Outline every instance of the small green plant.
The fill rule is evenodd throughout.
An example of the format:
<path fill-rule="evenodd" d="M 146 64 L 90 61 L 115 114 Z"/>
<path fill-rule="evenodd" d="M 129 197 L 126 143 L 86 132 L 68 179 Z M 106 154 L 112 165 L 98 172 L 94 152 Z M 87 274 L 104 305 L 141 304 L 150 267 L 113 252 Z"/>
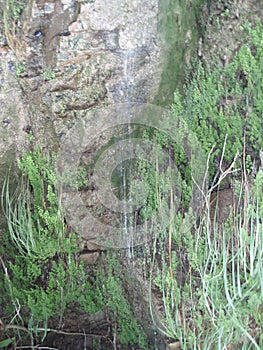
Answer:
<path fill-rule="evenodd" d="M 19 19 L 22 12 L 26 5 L 26 1 L 24 0 L 6 0 L 5 5 L 5 11 L 6 11 L 8 15 L 10 20 L 15 20 L 17 21 Z"/>
<path fill-rule="evenodd" d="M 217 29 L 220 29 L 221 24 L 220 23 L 220 17 L 216 17 L 216 23 Z"/>
<path fill-rule="evenodd" d="M 60 114 L 65 114 L 65 113 L 67 109 L 66 105 L 61 103 L 60 108 Z"/>
<path fill-rule="evenodd" d="M 14 52 L 16 52 L 21 49 L 22 45 L 20 40 L 18 39 L 17 35 L 19 31 L 20 28 L 21 30 L 21 20 L 20 22 L 22 12 L 26 6 L 27 2 L 26 0 L 6 0 L 5 2 L 4 0 L 3 15 L 3 19 L 5 35 L 6 38 L 9 46 Z"/>
<path fill-rule="evenodd" d="M 56 79 L 56 74 L 52 69 L 51 67 L 48 67 L 44 68 L 41 72 L 41 76 L 45 81 L 54 80 Z"/>
<path fill-rule="evenodd" d="M 221 17 L 225 19 L 229 19 L 230 17 L 230 10 L 227 8 L 222 14 L 221 12 Z"/>
<path fill-rule="evenodd" d="M 15 72 L 17 77 L 19 77 L 25 72 L 26 68 L 25 62 L 24 64 L 23 62 L 18 64 L 15 66 Z"/>

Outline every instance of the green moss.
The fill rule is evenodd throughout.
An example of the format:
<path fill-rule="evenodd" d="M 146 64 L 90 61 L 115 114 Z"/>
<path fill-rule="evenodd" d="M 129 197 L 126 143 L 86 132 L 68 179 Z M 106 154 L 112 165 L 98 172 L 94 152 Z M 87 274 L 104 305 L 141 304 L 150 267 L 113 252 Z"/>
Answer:
<path fill-rule="evenodd" d="M 161 59 L 163 62 L 163 70 L 159 87 L 159 90 L 154 100 L 157 105 L 166 105 L 173 102 L 173 91 L 177 88 L 182 92 L 185 79 L 186 67 L 187 62 L 192 56 L 196 49 L 199 37 L 199 31 L 202 29 L 197 20 L 200 16 L 202 5 L 206 2 L 202 0 L 189 1 L 169 0 L 160 1 L 159 8 L 160 17 L 159 15 L 158 31 L 162 45 Z"/>
<path fill-rule="evenodd" d="M 19 19 L 22 12 L 26 5 L 26 0 L 6 0 L 6 5 L 5 3 L 6 9 L 6 10 L 8 13 L 9 19 L 10 21 Z"/>

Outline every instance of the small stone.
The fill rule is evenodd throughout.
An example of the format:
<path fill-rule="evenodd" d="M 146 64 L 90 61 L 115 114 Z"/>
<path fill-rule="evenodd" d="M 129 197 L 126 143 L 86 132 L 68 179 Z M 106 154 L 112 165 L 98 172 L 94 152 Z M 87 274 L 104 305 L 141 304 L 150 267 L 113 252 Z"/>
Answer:
<path fill-rule="evenodd" d="M 63 36 L 70 36 L 71 34 L 71 32 L 67 29 L 66 29 L 61 33 L 58 35 Z"/>
<path fill-rule="evenodd" d="M 8 67 L 11 72 L 15 72 L 16 69 L 15 64 L 13 61 L 9 61 L 8 63 Z"/>
<path fill-rule="evenodd" d="M 31 125 L 25 125 L 27 126 L 23 127 L 23 131 L 24 131 L 28 134 L 30 134 L 32 132 L 32 128 Z"/>
<path fill-rule="evenodd" d="M 43 34 L 41 31 L 41 30 L 37 30 L 34 34 L 34 37 L 38 38 L 44 35 Z"/>
<path fill-rule="evenodd" d="M 5 118 L 2 120 L 3 124 L 8 125 L 12 122 L 11 121 L 9 118 Z"/>
<path fill-rule="evenodd" d="M 177 342 L 171 343 L 167 345 L 167 350 L 172 350 L 181 349 L 181 346 L 179 341 Z"/>
<path fill-rule="evenodd" d="M 93 252 L 91 253 L 81 254 L 79 258 L 82 261 L 87 264 L 95 264 L 98 259 L 100 255 L 99 252 Z"/>

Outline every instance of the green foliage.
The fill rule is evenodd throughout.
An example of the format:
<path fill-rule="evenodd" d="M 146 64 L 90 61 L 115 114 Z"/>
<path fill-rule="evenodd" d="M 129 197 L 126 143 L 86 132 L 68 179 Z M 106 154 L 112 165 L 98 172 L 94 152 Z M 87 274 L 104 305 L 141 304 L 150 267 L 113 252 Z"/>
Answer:
<path fill-rule="evenodd" d="M 137 162 L 136 170 L 133 175 L 136 181 L 138 179 L 147 185 L 147 198 L 144 198 L 144 202 L 141 202 L 142 206 L 140 213 L 140 219 L 144 221 L 149 219 L 163 208 L 166 212 L 168 208 L 171 208 L 171 203 L 178 210 L 188 205 L 191 198 L 192 190 L 191 169 L 186 155 L 182 148 L 173 142 L 168 135 L 157 130 L 154 129 L 149 131 L 145 131 L 142 136 L 145 140 L 149 140 L 154 146 L 152 152 L 151 151 L 152 156 L 148 155 L 149 158 L 146 163 L 143 159 Z M 178 130 L 178 136 L 181 131 L 182 130 Z"/>
<path fill-rule="evenodd" d="M 100 271 L 97 278 L 99 278 L 101 285 L 103 298 L 103 302 L 108 305 L 109 309 L 113 310 L 114 316 L 118 323 L 117 326 L 117 335 L 120 340 L 120 343 L 125 346 L 139 345 L 140 349 L 148 349 L 146 337 L 142 328 L 137 321 L 133 313 L 130 305 L 125 297 L 125 291 L 122 285 L 122 281 L 120 277 L 121 270 L 119 264 L 116 254 L 110 254 L 108 257 L 107 271 Z"/>
<path fill-rule="evenodd" d="M 86 288 L 85 292 L 89 293 L 92 288 L 87 282 L 83 267 L 76 259 L 76 254 L 78 250 L 76 235 L 68 229 L 65 223 L 59 199 L 58 186 L 55 171 L 55 155 L 44 154 L 39 148 L 34 151 L 24 152 L 18 164 L 22 174 L 20 183 L 16 191 L 10 194 L 9 181 L 7 180 L 4 187 L 2 197 L 2 205 L 5 212 L 8 224 L 8 231 L 1 238 L 2 253 L 7 263 L 7 273 L 4 278 L 4 284 L 0 283 L 1 294 L 4 298 L 5 311 L 11 313 L 16 301 L 23 311 L 20 317 L 26 322 L 31 322 L 32 328 L 43 325 L 47 326 L 48 320 L 52 317 L 61 317 L 68 306 L 82 295 L 84 286 Z M 4 247 L 9 247 L 5 251 Z"/>
<path fill-rule="evenodd" d="M 10 345 L 11 344 L 12 344 L 14 339 L 9 338 L 1 341 L 0 342 L 0 348 L 5 348 L 5 347 Z"/>
<path fill-rule="evenodd" d="M 11 49 L 15 52 L 17 52 L 17 48 L 22 45 L 18 38 L 17 33 L 21 33 L 22 27 L 20 19 L 23 11 L 26 6 L 27 2 L 26 0 L 5 0 L 3 3 L 3 20 L 5 36 L 8 44 Z M 16 71 L 17 77 L 24 72 L 24 67 L 23 63 L 17 65 Z"/>
<path fill-rule="evenodd" d="M 20 184 L 14 194 L 10 196 L 8 179 L 4 188 L 5 194 L 5 201 L 4 206 L 8 222 L 9 232 L 21 255 L 44 261 L 58 253 L 63 252 L 68 252 L 75 237 L 66 237 L 63 215 L 58 198 L 58 191 L 54 163 L 54 156 L 43 155 L 39 149 L 35 151 L 24 153 L 18 163 L 18 165 L 22 172 L 22 176 Z"/>
<path fill-rule="evenodd" d="M 263 326 L 262 308 L 263 304 L 263 287 L 262 280 L 263 258 L 263 235 L 262 214 L 263 192 L 263 174 L 260 170 L 256 177 L 249 194 L 251 201 L 249 205 L 240 208 L 240 215 L 236 215 L 232 221 L 226 222 L 221 230 L 215 231 L 210 224 L 202 225 L 187 234 L 183 224 L 180 228 L 175 226 L 177 241 L 177 247 L 169 257 L 161 252 L 162 266 L 153 268 L 157 274 L 153 281 L 159 288 L 163 296 L 164 321 L 162 331 L 170 337 L 178 339 L 183 349 L 219 349 L 235 347 L 245 349 L 261 349 L 262 345 L 261 337 Z M 209 223 L 209 213 L 204 215 L 204 222 Z M 249 218 L 249 223 L 245 225 L 247 218 Z M 157 258 L 154 261 L 157 266 Z M 177 273 L 181 270 L 183 274 Z"/>
<path fill-rule="evenodd" d="M 41 75 L 42 78 L 46 81 L 52 80 L 56 79 L 56 73 L 51 69 L 53 68 L 47 67 L 46 68 L 42 70 Z"/>
<path fill-rule="evenodd" d="M 19 324 L 27 324 L 33 338 L 39 333 L 46 335 L 43 329 L 47 329 L 51 318 L 57 320 L 59 326 L 66 310 L 77 304 L 79 308 L 91 314 L 106 308 L 113 312 L 116 323 L 116 331 L 118 342 L 124 346 L 133 346 L 137 344 L 146 349 L 146 338 L 140 326 L 137 322 L 125 297 L 125 293 L 120 276 L 120 269 L 115 257 L 109 258 L 107 270 L 95 269 L 88 277 L 83 264 L 75 258 L 78 251 L 76 235 L 67 226 L 64 219 L 60 201 L 59 185 L 57 181 L 55 169 L 55 154 L 47 155 L 38 148 L 33 151 L 23 153 L 18 163 L 21 174 L 21 179 L 16 190 L 12 191 L 7 178 L 2 195 L 2 204 L 8 223 L 8 230 L 0 239 L 0 256 L 4 258 L 5 264 L 0 271 L 0 301 L 4 306 L 4 313 L 9 316 L 16 312 L 13 321 Z M 84 172 L 80 172 L 78 179 L 78 185 L 85 183 Z"/>
<path fill-rule="evenodd" d="M 256 27 L 246 26 L 249 38 L 248 43 L 241 46 L 240 50 L 236 53 L 232 61 L 225 67 L 218 66 L 211 68 L 200 63 L 198 63 L 185 88 L 185 98 L 183 99 L 179 92 L 176 93 L 173 108 L 174 114 L 186 120 L 191 130 L 195 132 L 204 149 L 208 154 L 214 145 L 215 147 L 211 157 L 210 169 L 213 173 L 218 166 L 226 134 L 227 140 L 225 154 L 224 156 L 226 164 L 230 164 L 237 152 L 242 153 L 244 141 L 246 142 L 246 153 L 256 159 L 258 152 L 263 146 L 263 139 L 261 131 L 263 126 L 262 116 L 263 106 L 262 101 L 263 85 L 262 74 L 263 60 L 262 56 L 263 44 L 261 39 L 263 32 L 263 26 L 259 22 Z"/>
<path fill-rule="evenodd" d="M 25 8 L 26 2 L 25 0 L 6 0 L 6 4 L 5 5 L 8 12 L 8 14 L 10 18 L 10 20 L 15 19 L 13 20 L 18 20 L 24 8 Z"/>
<path fill-rule="evenodd" d="M 185 215 L 171 213 L 169 231 L 164 234 L 159 232 L 153 243 L 152 252 L 151 283 L 158 287 L 163 298 L 162 319 L 155 319 L 156 315 L 152 310 L 153 321 L 160 331 L 173 339 L 177 339 L 182 349 L 224 349 L 228 348 L 261 349 L 263 321 L 262 315 L 263 297 L 262 271 L 263 267 L 263 228 L 262 223 L 263 205 L 263 178 L 262 171 L 258 171 L 256 176 L 248 188 L 239 184 L 240 192 L 238 193 L 239 203 L 233 216 L 220 227 L 211 223 L 208 203 L 202 211 L 199 223 L 194 222 L 191 212 Z M 243 28 L 247 33 L 247 42 L 240 47 L 229 64 L 224 67 L 217 66 L 212 68 L 202 63 L 198 63 L 185 88 L 185 96 L 176 91 L 172 109 L 177 118 L 186 121 L 190 130 L 194 132 L 206 153 L 210 154 L 209 175 L 209 183 L 217 180 L 219 173 L 228 168 L 237 153 L 244 155 L 242 166 L 247 177 L 247 171 L 252 172 L 254 161 L 259 169 L 259 152 L 263 147 L 263 106 L 262 102 L 263 88 L 262 70 L 263 66 L 263 25 L 259 23 L 254 27 L 247 25 Z M 182 179 L 189 179 L 186 168 L 187 162 L 179 158 Z M 159 194 L 158 187 L 145 176 L 152 189 L 152 197 L 158 200 Z M 168 145 L 166 138 L 158 138 L 158 146 L 165 149 Z M 184 190 L 189 191 L 190 186 L 186 186 Z M 211 202 L 208 195 L 207 203 Z"/>
<path fill-rule="evenodd" d="M 17 77 L 19 77 L 25 72 L 26 68 L 25 63 L 22 62 L 22 63 L 17 64 L 15 67 L 15 72 Z"/>

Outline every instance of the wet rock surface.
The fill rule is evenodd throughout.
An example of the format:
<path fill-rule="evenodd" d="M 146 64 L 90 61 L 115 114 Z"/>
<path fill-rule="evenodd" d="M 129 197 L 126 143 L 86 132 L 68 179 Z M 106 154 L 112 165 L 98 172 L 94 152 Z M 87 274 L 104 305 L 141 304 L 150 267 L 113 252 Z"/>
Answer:
<path fill-rule="evenodd" d="M 10 173 L 16 173 L 15 160 L 25 146 L 26 141 L 28 138 L 28 134 L 30 122 L 28 115 L 28 105 L 26 101 L 24 101 L 22 92 L 13 72 L 14 68 L 15 56 L 8 48 L 4 51 L 0 52 L 0 110 L 1 108 L 0 117 L 0 189 L 2 187 L 7 175 Z M 4 225 L 5 222 L 2 211 L 2 207 L 0 207 L 0 226 Z M 11 181 L 15 180 L 12 174 Z"/>
<path fill-rule="evenodd" d="M 26 2 L 20 18 L 14 20 L 10 15 L 10 9 L 4 2 L 0 3 L 1 21 L 0 53 L 2 61 L 1 95 L 5 101 L 3 105 L 3 122 L 1 133 L 6 134 L 6 129 L 12 129 L 12 122 L 9 126 L 10 115 L 15 115 L 17 119 L 15 123 L 16 135 L 10 133 L 9 141 L 3 143 L 3 151 L 19 145 L 15 138 L 21 139 L 21 148 L 26 136 L 24 130 L 33 134 L 37 143 L 43 148 L 57 149 L 62 138 L 78 119 L 86 115 L 87 111 L 111 103 L 132 101 L 137 102 L 152 102 L 160 91 L 159 86 L 162 79 L 162 70 L 167 67 L 165 46 L 168 38 L 158 32 L 166 22 L 165 7 L 160 6 L 159 0 L 152 0 L 145 3 L 134 0 L 130 2 L 123 1 L 119 3 L 114 0 L 106 1 L 102 0 L 88 1 L 58 0 L 54 1 L 31 0 Z M 179 4 L 172 6 L 169 0 L 164 1 L 172 15 L 181 16 Z M 175 36 L 178 24 L 175 20 L 173 36 Z M 8 104 L 17 110 L 10 113 Z"/>

